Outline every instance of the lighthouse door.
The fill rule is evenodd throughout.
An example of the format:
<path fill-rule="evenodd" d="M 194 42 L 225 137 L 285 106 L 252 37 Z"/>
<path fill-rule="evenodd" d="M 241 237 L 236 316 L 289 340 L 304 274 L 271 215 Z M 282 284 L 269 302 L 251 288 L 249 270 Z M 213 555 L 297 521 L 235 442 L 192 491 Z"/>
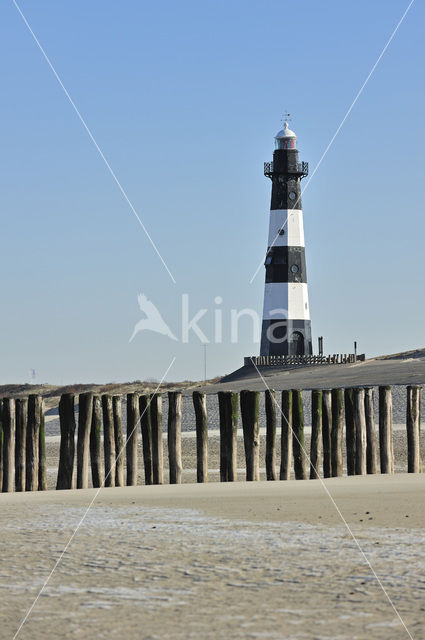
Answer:
<path fill-rule="evenodd" d="M 294 331 L 291 336 L 291 349 L 290 351 L 292 355 L 305 355 L 304 342 L 304 338 L 302 333 L 298 331 Z"/>

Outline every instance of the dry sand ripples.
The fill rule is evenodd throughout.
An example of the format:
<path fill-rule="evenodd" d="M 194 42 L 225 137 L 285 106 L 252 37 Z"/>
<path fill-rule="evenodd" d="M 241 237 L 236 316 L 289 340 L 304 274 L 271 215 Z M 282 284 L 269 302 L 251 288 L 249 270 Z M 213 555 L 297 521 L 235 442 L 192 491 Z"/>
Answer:
<path fill-rule="evenodd" d="M 167 509 L 160 507 L 94 505 L 21 632 L 20 638 L 140 638 L 146 640 L 197 638 L 304 638 L 321 640 L 366 638 L 395 639 L 408 637 L 348 532 L 343 526 L 314 525 L 298 522 L 255 522 L 209 516 L 190 509 Z M 20 518 L 2 522 L 2 538 L 7 541 L 7 557 L 2 560 L 0 582 L 1 609 L 3 614 L 2 639 L 11 637 L 84 512 L 84 508 L 67 505 L 34 504 L 31 508 L 25 507 Z M 423 637 L 425 582 L 424 536 L 418 529 L 357 527 L 355 531 L 363 548 L 415 638 Z"/>

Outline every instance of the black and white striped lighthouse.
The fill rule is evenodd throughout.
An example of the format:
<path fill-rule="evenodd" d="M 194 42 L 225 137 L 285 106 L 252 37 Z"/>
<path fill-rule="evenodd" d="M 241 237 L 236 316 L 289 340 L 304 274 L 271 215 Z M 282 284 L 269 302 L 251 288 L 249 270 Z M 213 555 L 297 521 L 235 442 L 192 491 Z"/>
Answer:
<path fill-rule="evenodd" d="M 301 179 L 308 174 L 308 163 L 298 161 L 297 137 L 285 121 L 284 128 L 275 136 L 275 148 L 272 162 L 265 163 L 264 174 L 272 180 L 272 187 L 268 245 L 265 263 L 266 273 L 260 356 L 278 355 L 312 355 L 311 322 L 308 295 L 303 220 L 301 197 Z"/>

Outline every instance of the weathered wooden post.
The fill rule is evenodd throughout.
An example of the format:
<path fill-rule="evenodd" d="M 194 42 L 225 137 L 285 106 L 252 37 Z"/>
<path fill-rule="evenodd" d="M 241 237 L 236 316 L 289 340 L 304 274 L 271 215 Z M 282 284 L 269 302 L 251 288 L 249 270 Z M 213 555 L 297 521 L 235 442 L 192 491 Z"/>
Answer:
<path fill-rule="evenodd" d="M 37 491 L 39 478 L 39 450 L 40 428 L 42 403 L 42 399 L 40 395 L 31 394 L 28 399 L 28 416 L 26 440 L 26 491 Z"/>
<path fill-rule="evenodd" d="M 115 452 L 116 457 L 115 470 L 115 486 L 120 487 L 125 486 L 124 477 L 124 443 L 122 425 L 122 407 L 121 396 L 117 395 L 112 396 L 114 432 Z"/>
<path fill-rule="evenodd" d="M 104 468 L 105 474 L 104 487 L 115 487 L 115 441 L 113 419 L 113 413 L 112 398 L 108 393 L 101 396 L 102 406 L 103 423 L 104 443 Z"/>
<path fill-rule="evenodd" d="M 346 447 L 347 469 L 347 475 L 355 475 L 356 471 L 356 433 L 354 419 L 354 389 L 350 388 L 346 388 L 344 392 L 345 419 L 346 433 Z"/>
<path fill-rule="evenodd" d="M 26 469 L 26 435 L 28 412 L 28 402 L 26 398 L 16 399 L 15 405 L 16 417 L 16 429 L 15 452 L 15 487 L 17 492 L 25 491 Z"/>
<path fill-rule="evenodd" d="M 294 468 L 295 479 L 306 479 L 307 477 L 305 455 L 304 426 L 303 398 L 302 394 L 302 390 L 292 390 L 293 400 L 293 423 L 292 427 L 293 439 L 293 446 Z"/>
<path fill-rule="evenodd" d="M 92 419 L 90 435 L 90 456 L 92 479 L 92 484 L 95 489 L 103 485 L 103 481 L 102 465 L 101 444 L 102 420 L 102 414 L 101 399 L 99 395 L 95 395 L 93 398 Z"/>
<path fill-rule="evenodd" d="M 78 431 L 77 444 L 77 489 L 81 489 L 88 488 L 89 466 L 89 453 L 90 435 L 92 419 L 93 393 L 87 392 L 79 395 Z"/>
<path fill-rule="evenodd" d="M 280 476 L 280 480 L 289 480 L 290 478 L 293 455 L 292 439 L 293 417 L 293 397 L 292 390 L 283 390 L 281 396 L 281 453 Z"/>
<path fill-rule="evenodd" d="M 3 442 L 3 457 L 4 458 L 2 492 L 13 492 L 15 485 L 15 431 L 16 427 L 15 400 L 12 398 L 5 398 L 3 401 L 3 433 L 4 437 Z"/>
<path fill-rule="evenodd" d="M 366 427 L 365 404 L 365 394 L 363 388 L 356 388 L 354 391 L 354 415 L 356 450 L 355 463 L 356 461 L 355 469 L 356 475 L 366 475 L 367 466 L 366 463 Z"/>
<path fill-rule="evenodd" d="M 47 464 L 46 455 L 45 432 L 45 407 L 44 400 L 41 396 L 40 409 L 40 419 L 39 442 L 39 459 L 38 482 L 38 490 L 40 491 L 47 490 Z"/>
<path fill-rule="evenodd" d="M 408 456 L 408 473 L 419 473 L 422 471 L 421 466 L 420 443 L 420 419 L 421 397 L 421 387 L 416 385 L 407 386 L 407 407 L 406 424 L 407 434 Z"/>
<path fill-rule="evenodd" d="M 332 419 L 331 442 L 331 469 L 332 477 L 342 476 L 342 444 L 343 422 L 343 389 L 339 388 L 335 389 L 332 389 Z"/>
<path fill-rule="evenodd" d="M 377 466 L 377 448 L 375 428 L 374 406 L 373 401 L 373 387 L 369 387 L 365 389 L 365 404 L 366 426 L 366 454 L 367 474 L 376 474 Z"/>
<path fill-rule="evenodd" d="M 230 391 L 220 391 L 218 393 L 220 424 L 220 478 L 222 482 L 228 482 L 235 481 L 237 477 L 237 436 L 238 414 L 238 394 Z"/>
<path fill-rule="evenodd" d="M 145 484 L 150 486 L 153 482 L 152 455 L 152 435 L 151 424 L 150 401 L 149 395 L 139 395 L 139 409 L 141 429 L 142 439 L 142 445 L 144 465 Z"/>
<path fill-rule="evenodd" d="M 332 422 L 332 403 L 331 390 L 327 389 L 322 391 L 322 430 L 323 452 L 323 476 L 327 478 L 331 477 L 332 466 L 331 465 L 331 444 Z"/>
<path fill-rule="evenodd" d="M 260 479 L 259 462 L 259 408 L 260 394 L 256 391 L 244 390 L 240 392 L 240 403 L 243 433 L 246 465 L 246 481 L 254 481 Z"/>
<path fill-rule="evenodd" d="M 4 469 L 3 462 L 3 413 L 2 415 L 3 407 L 3 400 L 4 399 L 0 398 L 0 492 L 2 491 L 3 481 L 3 467 Z"/>
<path fill-rule="evenodd" d="M 380 453 L 380 461 L 381 473 L 386 474 L 392 474 L 394 470 L 393 436 L 392 429 L 392 395 L 390 386 L 379 386 L 379 431 Z"/>
<path fill-rule="evenodd" d="M 152 454 L 153 476 L 153 484 L 163 484 L 163 449 L 162 426 L 162 398 L 161 394 L 152 394 L 150 398 L 151 432 L 152 432 Z"/>
<path fill-rule="evenodd" d="M 127 436 L 126 447 L 127 469 L 127 478 L 126 482 L 127 486 L 133 486 L 137 485 L 138 467 L 138 453 L 137 449 L 139 414 L 139 410 L 138 395 L 135 393 L 129 393 L 127 396 Z"/>
<path fill-rule="evenodd" d="M 193 393 L 193 400 L 196 422 L 197 463 L 197 483 L 208 482 L 208 426 L 207 417 L 206 394 L 195 390 Z"/>
<path fill-rule="evenodd" d="M 225 394 L 231 392 L 218 392 L 219 414 L 220 436 L 220 482 L 228 482 L 227 472 L 228 470 L 227 459 L 226 441 L 227 431 L 227 413 L 226 409 L 227 399 Z"/>
<path fill-rule="evenodd" d="M 277 425 L 276 402 L 274 390 L 268 389 L 265 392 L 266 433 L 266 452 L 265 456 L 266 472 L 266 480 L 273 481 L 277 479 L 276 470 L 276 431 Z"/>
<path fill-rule="evenodd" d="M 61 395 L 59 403 L 59 413 L 61 437 L 58 471 L 56 489 L 63 490 L 74 488 L 74 463 L 75 445 L 74 440 L 76 425 L 74 407 L 75 399 L 74 394 L 67 393 Z M 27 471 L 28 469 L 28 461 L 27 463 Z"/>
<path fill-rule="evenodd" d="M 313 390 L 311 397 L 312 416 L 311 437 L 310 469 L 310 479 L 318 479 L 320 476 L 319 469 L 322 446 L 322 390 Z"/>
<path fill-rule="evenodd" d="M 181 437 L 182 405 L 182 393 L 176 392 L 168 392 L 168 434 L 167 438 L 168 442 L 169 464 L 169 480 L 170 484 L 180 484 L 182 477 Z"/>

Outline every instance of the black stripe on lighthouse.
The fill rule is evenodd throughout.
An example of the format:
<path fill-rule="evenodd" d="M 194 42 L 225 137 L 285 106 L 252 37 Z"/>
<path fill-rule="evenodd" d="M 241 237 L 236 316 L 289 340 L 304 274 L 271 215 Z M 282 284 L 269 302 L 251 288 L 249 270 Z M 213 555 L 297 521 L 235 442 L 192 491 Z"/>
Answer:
<path fill-rule="evenodd" d="M 261 347 L 260 355 L 312 355 L 312 344 L 311 321 L 301 320 L 263 320 L 262 326 Z"/>
<path fill-rule="evenodd" d="M 272 193 L 271 198 L 271 209 L 302 209 L 301 197 L 300 170 L 298 159 L 298 151 L 295 149 L 288 150 L 280 149 L 275 149 L 273 156 Z"/>
<path fill-rule="evenodd" d="M 305 251 L 304 247 L 274 246 L 268 250 L 265 262 L 266 270 L 266 283 L 279 282 L 307 282 L 306 266 L 305 261 Z"/>

